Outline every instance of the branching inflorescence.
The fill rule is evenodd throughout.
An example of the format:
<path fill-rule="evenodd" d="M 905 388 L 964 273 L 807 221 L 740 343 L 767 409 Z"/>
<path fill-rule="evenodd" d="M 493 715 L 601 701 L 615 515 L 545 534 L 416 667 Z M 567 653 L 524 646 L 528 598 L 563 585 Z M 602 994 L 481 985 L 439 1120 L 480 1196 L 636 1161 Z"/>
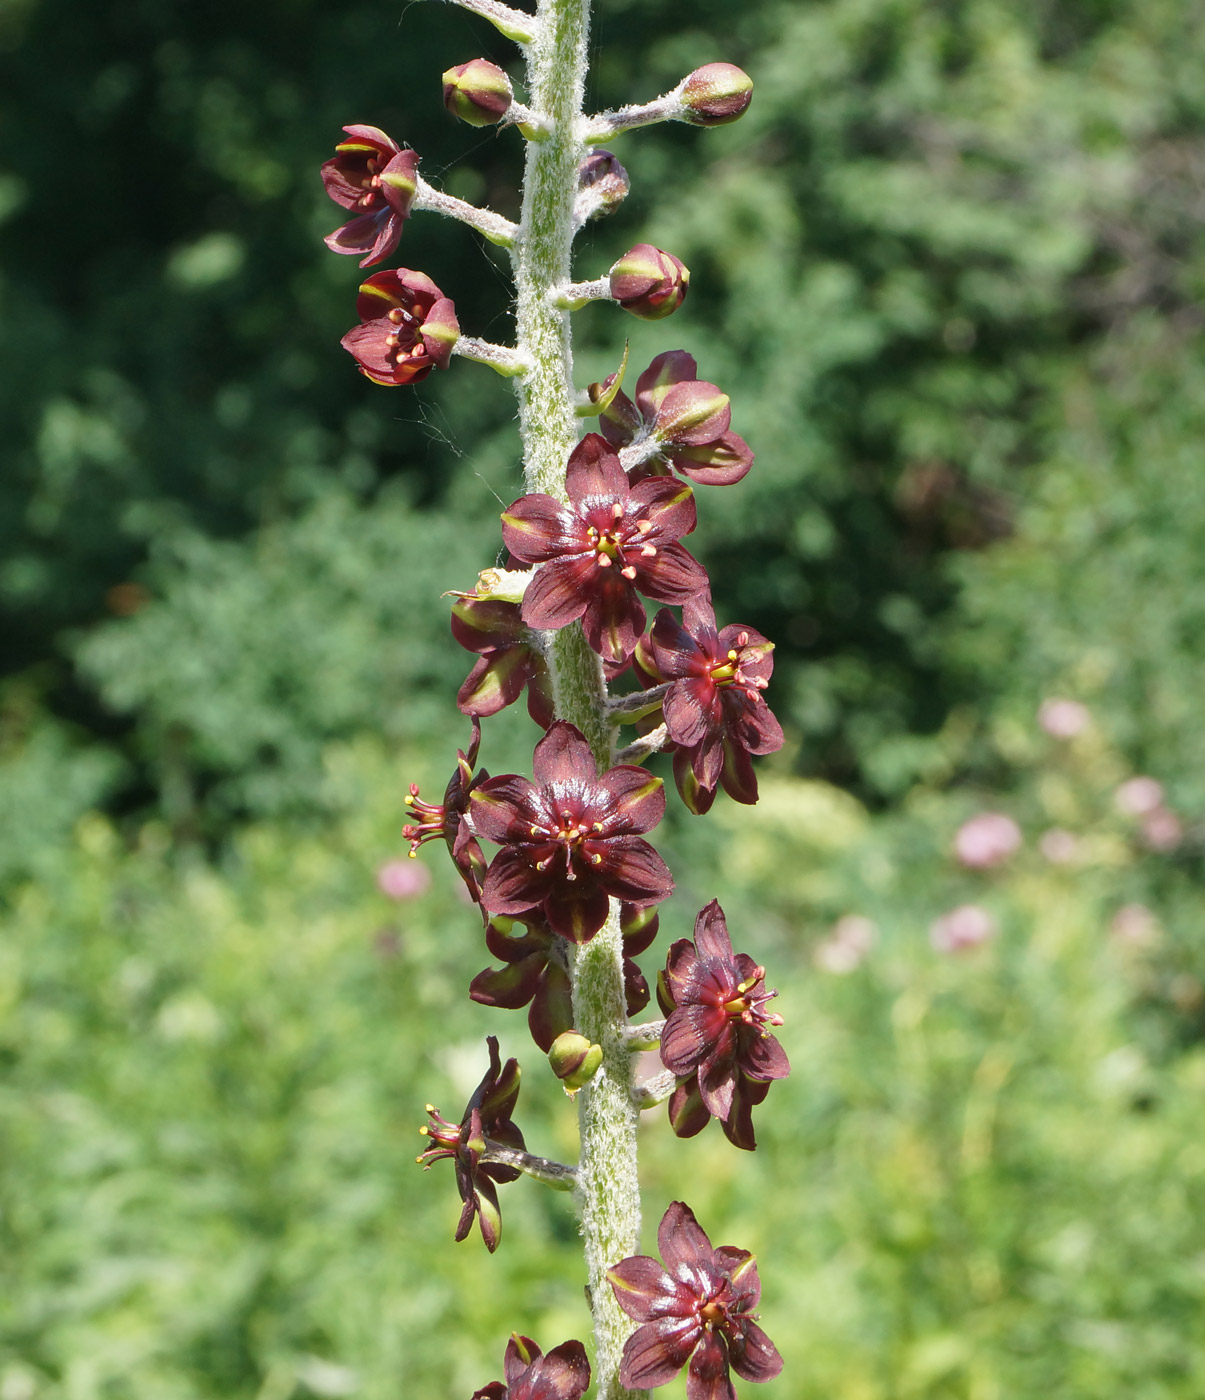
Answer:
<path fill-rule="evenodd" d="M 740 118 L 752 98 L 750 78 L 727 62 L 705 65 L 657 100 L 591 116 L 582 113 L 589 0 L 540 0 L 533 15 L 492 0 L 453 0 L 518 43 L 526 65 L 527 104 L 496 64 L 476 58 L 443 74 L 444 104 L 468 124 L 515 126 L 527 145 L 521 219 L 517 224 L 439 192 L 419 175 L 420 157 L 372 125 L 350 124 L 322 172 L 327 192 L 351 217 L 325 241 L 370 268 L 396 252 L 409 217 L 426 210 L 461 220 L 510 252 L 516 280 L 516 343 L 495 345 L 462 333 L 452 300 L 423 272 L 404 268 L 371 272 L 358 290 L 358 323 L 342 340 L 364 375 L 379 385 L 412 385 L 461 355 L 511 378 L 518 396 L 527 489 L 501 515 L 509 567 L 489 569 L 452 603 L 452 634 L 476 659 L 455 701 L 473 727 L 440 805 L 409 793 L 411 850 L 441 837 L 484 922 L 486 950 L 501 965 L 478 972 L 468 991 L 478 1004 L 527 1011 L 532 1037 L 578 1105 L 581 1146 L 576 1168 L 531 1155 L 513 1118 L 521 1075 L 515 1059 L 503 1065 L 490 1035 L 486 1074 L 456 1123 L 430 1106 L 424 1166 L 451 1159 L 462 1204 L 456 1240 L 467 1238 L 475 1221 L 490 1253 L 503 1235 L 497 1187 L 524 1174 L 574 1196 L 580 1217 L 593 1322 L 594 1384 L 601 1400 L 643 1395 L 686 1368 L 688 1400 L 734 1398 L 730 1372 L 753 1382 L 777 1376 L 782 1360 L 754 1318 L 760 1287 L 752 1255 L 729 1245 L 714 1249 L 687 1204 L 672 1203 L 657 1233 L 664 1265 L 640 1254 L 636 1130 L 640 1111 L 667 1100 L 674 1132 L 690 1137 L 715 1117 L 736 1148 L 755 1148 L 752 1113 L 788 1068 L 761 965 L 734 950 L 717 900 L 698 913 L 694 940 L 675 941 L 656 984 L 665 1020 L 632 1024 L 651 996 L 634 958 L 650 946 L 674 878 L 649 839 L 667 807 L 663 783 L 640 765 L 657 751 L 672 753 L 676 787 L 690 812 L 706 813 L 720 787 L 741 804 L 758 800 L 752 758 L 780 748 L 783 734 L 765 701 L 774 645 L 748 625 L 716 625 L 707 572 L 680 541 L 696 527 L 695 486 L 734 486 L 749 471 L 754 455 L 732 428 L 729 399 L 682 349 L 660 353 L 624 394 L 625 368 L 578 393 L 572 384 L 571 312 L 603 299 L 646 321 L 667 318 L 688 294 L 689 270 L 672 253 L 639 243 L 592 280 L 572 280 L 572 238 L 587 220 L 612 211 L 629 191 L 626 171 L 601 144 L 630 129 L 670 119 L 708 127 Z M 482 1387 L 474 1400 L 580 1400 L 592 1381 L 584 1345 L 570 1340 L 547 1352 L 516 1331 L 505 1348 L 505 1379 Z M 482 722 L 525 692 L 530 716 L 545 733 L 534 746 L 532 778 L 477 769 Z M 636 1084 L 635 1052 L 660 1046 L 663 1073 Z M 579 439 L 579 424 L 593 417 L 599 429 Z M 650 627 L 643 600 L 663 605 Z"/>

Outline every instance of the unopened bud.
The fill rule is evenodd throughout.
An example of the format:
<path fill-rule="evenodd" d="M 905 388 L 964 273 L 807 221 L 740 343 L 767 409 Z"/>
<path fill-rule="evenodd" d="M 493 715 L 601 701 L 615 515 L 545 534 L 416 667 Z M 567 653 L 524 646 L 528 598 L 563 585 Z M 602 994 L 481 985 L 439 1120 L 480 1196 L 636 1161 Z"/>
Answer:
<path fill-rule="evenodd" d="M 743 115 L 751 103 L 753 86 L 752 81 L 742 69 L 729 63 L 719 62 L 706 65 L 689 74 L 678 87 L 678 94 L 683 106 L 682 119 L 695 125 L 716 126 L 734 121 Z"/>
<path fill-rule="evenodd" d="M 548 1058 L 553 1071 L 562 1082 L 567 1092 L 574 1093 L 593 1078 L 602 1062 L 603 1054 L 601 1046 L 592 1043 L 585 1037 L 572 1029 L 557 1035 L 548 1052 Z"/>
<path fill-rule="evenodd" d="M 480 127 L 495 124 L 502 120 L 512 104 L 513 92 L 510 80 L 502 69 L 487 60 L 479 58 L 447 70 L 443 75 L 443 101 L 449 111 L 470 125 Z"/>
<path fill-rule="evenodd" d="M 626 170 L 610 151 L 600 150 L 591 153 L 578 167 L 578 189 L 574 206 L 574 223 L 578 228 L 590 219 L 613 212 L 629 193 L 630 181 Z"/>
<path fill-rule="evenodd" d="M 678 258 L 643 242 L 635 246 L 611 267 L 609 276 L 611 295 L 626 310 L 642 319 L 655 320 L 669 315 L 683 302 L 689 285 L 689 271 Z"/>

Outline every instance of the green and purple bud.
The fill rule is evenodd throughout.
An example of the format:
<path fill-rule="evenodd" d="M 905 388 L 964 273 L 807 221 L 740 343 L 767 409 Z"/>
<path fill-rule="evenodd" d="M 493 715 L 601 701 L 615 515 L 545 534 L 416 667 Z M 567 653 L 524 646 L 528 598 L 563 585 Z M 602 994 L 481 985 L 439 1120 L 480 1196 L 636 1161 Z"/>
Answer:
<path fill-rule="evenodd" d="M 689 284 L 689 270 L 677 257 L 646 243 L 636 245 L 613 265 L 609 274 L 611 296 L 626 310 L 642 319 L 657 320 L 668 316 L 680 306 L 686 295 Z"/>
<path fill-rule="evenodd" d="M 442 76 L 444 105 L 451 113 L 471 126 L 480 127 L 497 124 L 505 117 L 512 104 L 513 92 L 509 78 L 501 68 L 485 59 L 479 58 L 446 70 Z"/>
<path fill-rule="evenodd" d="M 567 1093 L 574 1094 L 594 1077 L 602 1062 L 603 1052 L 600 1045 L 591 1043 L 588 1038 L 571 1029 L 557 1036 L 548 1052 L 548 1060 L 555 1075 L 562 1081 Z"/>
<path fill-rule="evenodd" d="M 718 126 L 740 119 L 752 101 L 753 83 L 747 74 L 737 66 L 722 61 L 699 68 L 686 77 L 676 90 L 683 107 L 682 120 L 701 126 Z"/>
<path fill-rule="evenodd" d="M 574 228 L 579 228 L 589 220 L 613 212 L 626 197 L 630 188 L 630 179 L 624 167 L 610 151 L 600 150 L 591 153 L 578 167 L 578 189 L 574 204 L 573 218 Z"/>

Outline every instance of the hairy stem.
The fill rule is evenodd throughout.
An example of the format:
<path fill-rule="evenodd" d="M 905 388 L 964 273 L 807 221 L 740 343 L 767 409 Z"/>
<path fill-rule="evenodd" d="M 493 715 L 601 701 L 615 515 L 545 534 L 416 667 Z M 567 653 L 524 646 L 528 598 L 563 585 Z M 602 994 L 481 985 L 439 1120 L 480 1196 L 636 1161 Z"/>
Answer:
<path fill-rule="evenodd" d="M 568 457 L 577 441 L 578 425 L 573 388 L 570 317 L 549 292 L 570 283 L 577 167 L 588 152 L 579 135 L 586 68 L 589 0 L 539 0 L 533 39 L 527 50 L 529 106 L 541 124 L 542 139 L 528 142 L 521 218 L 514 246 L 517 347 L 530 366 L 516 382 L 528 488 L 566 501 L 565 474 Z M 603 1048 L 603 1062 L 593 1080 L 579 1094 L 581 1145 L 577 1185 L 595 1344 L 594 1375 L 598 1400 L 637 1400 L 648 1392 L 628 1392 L 619 1382 L 620 1355 L 632 1325 L 615 1302 L 605 1271 L 639 1246 L 640 1207 L 636 1149 L 637 1114 L 630 1097 L 631 1059 L 622 1035 L 626 1023 L 622 943 L 615 901 L 605 927 L 572 958 L 573 1007 L 576 1029 Z M 600 659 L 589 648 L 577 623 L 552 634 L 547 652 L 557 716 L 575 724 L 588 740 L 600 771 L 612 763 L 613 728 L 606 717 L 607 692 Z"/>

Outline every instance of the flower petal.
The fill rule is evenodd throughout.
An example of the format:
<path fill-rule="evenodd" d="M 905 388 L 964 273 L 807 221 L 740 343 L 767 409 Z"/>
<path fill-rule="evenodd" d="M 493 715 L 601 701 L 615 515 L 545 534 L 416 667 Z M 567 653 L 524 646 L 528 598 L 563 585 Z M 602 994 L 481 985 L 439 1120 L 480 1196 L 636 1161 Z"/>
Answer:
<path fill-rule="evenodd" d="M 521 848 L 509 846 L 499 851 L 487 871 L 481 894 L 481 902 L 490 913 L 519 915 L 543 900 L 547 892 L 548 879 L 540 872 L 535 871 Z"/>
<path fill-rule="evenodd" d="M 501 516 L 504 543 L 514 558 L 527 563 L 541 563 L 570 551 L 577 552 L 589 547 L 584 538 L 584 528 L 572 513 L 558 501 L 544 493 L 531 493 L 516 500 Z"/>
<path fill-rule="evenodd" d="M 694 928 L 694 940 L 700 957 L 727 960 L 733 959 L 733 949 L 724 914 L 718 900 L 714 899 L 697 915 Z"/>
<path fill-rule="evenodd" d="M 541 792 L 529 780 L 518 774 L 505 774 L 488 780 L 472 791 L 470 798 L 469 815 L 474 832 L 482 838 L 501 844 L 516 841 L 532 841 L 531 828 L 535 824 L 543 829 L 552 819 Z"/>
<path fill-rule="evenodd" d="M 684 1203 L 675 1201 L 667 1209 L 658 1227 L 658 1246 L 667 1269 L 672 1272 L 679 1264 L 709 1263 L 712 1256 L 712 1248 L 708 1237 L 699 1225 L 692 1210 Z"/>
<path fill-rule="evenodd" d="M 596 877 L 601 888 L 613 897 L 641 904 L 657 903 L 666 898 L 674 888 L 673 878 L 663 860 L 650 843 L 637 836 L 621 835 L 590 844 L 597 847 L 603 858 L 596 868 Z"/>
<path fill-rule="evenodd" d="M 766 1082 L 787 1078 L 790 1072 L 789 1060 L 779 1041 L 772 1035 L 757 1034 L 750 1031 L 747 1044 L 743 1044 L 737 1058 L 738 1065 L 742 1073 L 754 1080 Z"/>
<path fill-rule="evenodd" d="M 693 1319 L 671 1322 L 668 1318 L 643 1325 L 626 1341 L 621 1359 L 620 1384 L 632 1389 L 652 1389 L 666 1384 L 678 1374 L 693 1350 L 701 1330 Z"/>
<path fill-rule="evenodd" d="M 585 436 L 569 456 L 566 471 L 566 490 L 576 513 L 580 515 L 602 503 L 608 508 L 613 501 L 623 504 L 627 501 L 629 492 L 628 478 L 614 450 L 603 437 L 595 432 Z"/>
<path fill-rule="evenodd" d="M 687 1400 L 738 1400 L 728 1374 L 728 1351 L 725 1339 L 719 1331 L 705 1331 L 691 1359 L 687 1379 L 686 1390 Z"/>
<path fill-rule="evenodd" d="M 583 616 L 592 601 L 593 583 L 596 567 L 593 557 L 588 555 L 574 557 L 567 555 L 553 560 L 539 570 L 527 588 L 521 606 L 522 617 L 529 626 L 556 631 Z"/>
<path fill-rule="evenodd" d="M 544 788 L 557 783 L 594 782 L 595 766 L 592 752 L 586 739 L 574 725 L 566 721 L 556 721 L 536 745 L 533 754 L 533 775 L 536 783 Z"/>
<path fill-rule="evenodd" d="M 456 704 L 461 713 L 481 717 L 496 714 L 516 700 L 530 677 L 532 669 L 532 654 L 526 644 L 499 648 L 489 652 L 477 660 L 457 693 Z"/>
<path fill-rule="evenodd" d="M 572 1340 L 561 1344 L 535 1363 L 530 1374 L 530 1400 L 580 1400 L 590 1383 L 591 1373 L 584 1346 L 578 1341 Z M 518 1395 L 513 1400 L 522 1400 Z"/>
<path fill-rule="evenodd" d="M 646 1322 L 666 1315 L 669 1307 L 675 1304 L 678 1294 L 675 1282 L 655 1259 L 648 1256 L 629 1256 L 607 1271 L 607 1278 L 613 1289 L 618 1306 L 636 1322 Z M 679 1315 L 687 1316 L 691 1307 L 687 1303 Z"/>
<path fill-rule="evenodd" d="M 657 546 L 657 554 L 649 558 L 642 558 L 636 566 L 636 585 L 644 595 L 655 601 L 676 604 L 683 604 L 698 595 L 709 591 L 710 582 L 704 567 L 679 543 L 671 542 Z"/>
<path fill-rule="evenodd" d="M 663 700 L 663 714 L 669 736 L 675 743 L 690 747 L 698 746 L 722 725 L 723 713 L 718 688 L 713 680 L 709 677 L 688 677 L 675 681 Z"/>
<path fill-rule="evenodd" d="M 783 1359 L 774 1344 L 760 1326 L 751 1321 L 746 1321 L 741 1336 L 730 1342 L 730 1358 L 733 1369 L 744 1379 L 754 1382 L 764 1382 L 780 1374 L 783 1367 Z"/>
<path fill-rule="evenodd" d="M 610 800 L 606 814 L 602 817 L 603 833 L 607 837 L 628 834 L 643 834 L 656 826 L 664 815 L 666 803 L 663 781 L 639 766 L 623 764 L 612 767 L 597 782 Z"/>
<path fill-rule="evenodd" d="M 671 1127 L 676 1136 L 683 1139 L 695 1136 L 706 1127 L 711 1117 L 698 1091 L 697 1075 L 677 1086 L 669 1101 L 669 1119 Z"/>
<path fill-rule="evenodd" d="M 556 933 L 576 944 L 585 943 L 595 936 L 605 923 L 609 909 L 607 894 L 600 888 L 578 890 L 578 886 L 562 882 L 552 889 L 545 899 L 543 907 L 550 926 Z"/>

